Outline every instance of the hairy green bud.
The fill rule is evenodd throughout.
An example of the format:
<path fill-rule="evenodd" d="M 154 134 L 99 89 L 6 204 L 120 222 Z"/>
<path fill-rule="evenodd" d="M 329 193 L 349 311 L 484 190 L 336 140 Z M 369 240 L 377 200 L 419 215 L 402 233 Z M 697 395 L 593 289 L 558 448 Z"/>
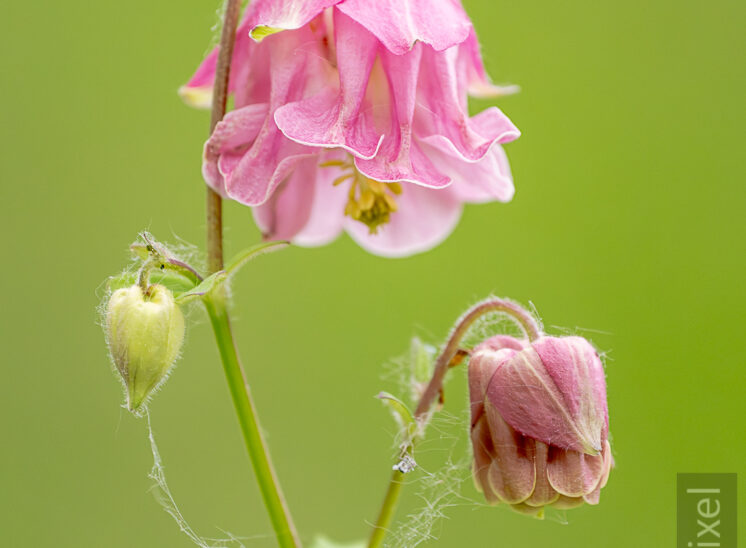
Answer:
<path fill-rule="evenodd" d="M 122 378 L 126 390 L 127 406 L 133 413 L 147 400 L 149 396 L 164 380 L 178 357 L 184 338 L 185 325 L 183 315 L 171 292 L 164 285 L 152 285 L 145 291 L 138 285 L 117 290 L 111 296 L 106 308 L 106 330 L 108 346 L 115 365 Z"/>

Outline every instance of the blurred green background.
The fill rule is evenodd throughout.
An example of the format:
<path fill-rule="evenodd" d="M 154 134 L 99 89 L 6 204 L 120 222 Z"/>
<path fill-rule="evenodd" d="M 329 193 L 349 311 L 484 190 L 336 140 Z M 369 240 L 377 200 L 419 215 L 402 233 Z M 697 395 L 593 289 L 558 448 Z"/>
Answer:
<path fill-rule="evenodd" d="M 522 93 L 499 103 L 524 133 L 508 150 L 518 189 L 514 203 L 468 207 L 457 231 L 435 251 L 403 260 L 385 260 L 366 254 L 345 237 L 322 249 L 293 249 L 258 260 L 235 280 L 235 329 L 280 477 L 304 540 L 320 532 L 342 541 L 364 537 L 375 514 L 390 470 L 392 422 L 372 395 L 397 386 L 383 378 L 385 361 L 404 352 L 415 332 L 437 342 L 467 305 L 492 292 L 536 305 L 547 326 L 560 326 L 590 337 L 606 353 L 612 435 L 617 465 L 597 507 L 584 507 L 542 522 L 484 505 L 469 480 L 433 530 L 438 546 L 657 546 L 674 544 L 676 472 L 745 472 L 744 375 L 746 188 L 743 183 L 745 4 L 731 0 L 664 2 L 504 2 L 467 0 L 493 78 L 522 85 Z M 128 245 L 141 228 L 163 239 L 203 243 L 203 186 L 198 166 L 209 117 L 182 105 L 175 92 L 206 53 L 217 19 L 215 2 L 73 2 L 9 3 L 0 22 L 3 72 L 0 135 L 4 245 L 3 278 L 0 486 L 0 545 L 12 547 L 175 547 L 191 545 L 149 493 L 151 460 L 144 424 L 120 409 L 121 389 L 111 372 L 96 314 L 104 278 L 125 266 Z M 221 536 L 220 528 L 252 538 L 247 547 L 275 545 L 251 474 L 206 317 L 195 309 L 183 360 L 152 406 L 153 423 L 175 497 L 187 519 L 204 536 Z M 434 473 L 441 461 L 465 457 L 466 395 L 463 371 L 447 387 L 448 422 L 437 425 L 421 457 L 424 470 Z M 246 208 L 226 205 L 228 254 L 259 239 Z M 398 515 L 421 507 L 415 477 Z M 745 507 L 741 482 L 740 517 Z"/>

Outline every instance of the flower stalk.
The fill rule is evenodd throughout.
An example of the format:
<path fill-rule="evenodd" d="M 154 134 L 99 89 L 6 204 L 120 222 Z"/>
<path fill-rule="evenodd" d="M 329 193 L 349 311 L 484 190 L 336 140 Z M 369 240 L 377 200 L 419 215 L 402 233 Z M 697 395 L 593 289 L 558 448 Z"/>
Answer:
<path fill-rule="evenodd" d="M 296 548 L 301 546 L 272 465 L 267 446 L 263 439 L 251 393 L 239 360 L 226 306 L 224 290 L 220 289 L 204 301 L 212 325 L 228 384 L 242 432 L 262 496 L 274 529 L 279 546 L 283 548 Z M 230 66 L 240 11 L 240 0 L 226 0 L 212 99 L 210 135 L 224 116 L 226 111 Z M 208 186 L 206 198 L 207 256 L 209 274 L 222 270 L 224 261 L 223 252 L 222 200 L 220 195 Z"/>
<path fill-rule="evenodd" d="M 443 349 L 436 360 L 431 379 L 421 397 L 415 411 L 414 417 L 418 424 L 418 436 L 422 437 L 431 416 L 431 409 L 442 393 L 444 377 L 452 363 L 458 363 L 461 341 L 475 322 L 487 313 L 502 312 L 509 316 L 522 330 L 530 341 L 534 341 L 541 336 L 541 328 L 537 321 L 516 304 L 506 299 L 490 298 L 474 305 L 455 324 Z M 393 518 L 401 491 L 404 474 L 398 470 L 393 470 L 378 518 L 369 539 L 368 548 L 378 548 L 382 546 L 384 537 L 389 528 Z M 412 447 L 415 440 L 411 440 Z"/>

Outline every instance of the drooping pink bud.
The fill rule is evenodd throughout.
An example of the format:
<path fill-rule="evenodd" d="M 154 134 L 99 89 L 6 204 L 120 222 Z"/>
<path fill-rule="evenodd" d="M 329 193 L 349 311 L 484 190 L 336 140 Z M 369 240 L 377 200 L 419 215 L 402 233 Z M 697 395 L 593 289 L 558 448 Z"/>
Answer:
<path fill-rule="evenodd" d="M 497 335 L 474 349 L 469 366 L 469 386 L 471 406 L 471 436 L 474 454 L 474 475 L 477 486 L 491 503 L 503 502 L 522 512 L 542 517 L 544 506 L 551 505 L 565 510 L 583 503 L 597 504 L 613 463 L 608 436 L 608 413 L 604 372 L 600 358 L 588 341 L 580 337 L 540 337 L 532 342 Z"/>

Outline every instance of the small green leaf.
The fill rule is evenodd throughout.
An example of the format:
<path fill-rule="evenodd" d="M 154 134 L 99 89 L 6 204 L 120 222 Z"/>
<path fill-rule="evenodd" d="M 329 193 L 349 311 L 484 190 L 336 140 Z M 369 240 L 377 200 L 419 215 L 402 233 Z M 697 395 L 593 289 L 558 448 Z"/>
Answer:
<path fill-rule="evenodd" d="M 176 301 L 179 304 L 183 304 L 197 298 L 204 297 L 216 288 L 218 287 L 227 279 L 228 275 L 224 270 L 221 270 L 204 279 L 201 283 L 193 287 L 192 289 L 177 296 Z"/>
<path fill-rule="evenodd" d="M 224 270 L 229 275 L 233 275 L 248 262 L 261 255 L 281 249 L 288 246 L 290 242 L 284 241 L 273 241 L 271 242 L 264 242 L 241 251 L 229 260 Z"/>
<path fill-rule="evenodd" d="M 182 304 L 199 297 L 204 297 L 217 288 L 246 264 L 253 259 L 263 254 L 278 250 L 286 247 L 290 243 L 283 241 L 275 241 L 258 244 L 240 252 L 229 261 L 224 269 L 214 273 L 177 297 L 177 303 Z"/>
<path fill-rule="evenodd" d="M 384 405 L 388 407 L 397 423 L 402 429 L 404 433 L 410 436 L 416 431 L 417 424 L 413 415 L 405 403 L 389 393 L 385 392 L 381 392 L 376 397 L 381 400 Z"/>

